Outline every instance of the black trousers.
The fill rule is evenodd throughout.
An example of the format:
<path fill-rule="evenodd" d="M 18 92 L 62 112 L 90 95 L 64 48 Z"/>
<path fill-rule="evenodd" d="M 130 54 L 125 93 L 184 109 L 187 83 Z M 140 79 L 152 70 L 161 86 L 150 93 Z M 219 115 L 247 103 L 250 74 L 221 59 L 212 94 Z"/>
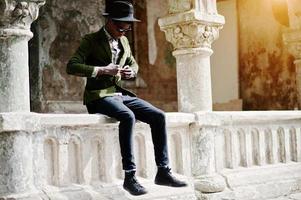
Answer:
<path fill-rule="evenodd" d="M 156 165 L 159 167 L 168 166 L 169 162 L 168 154 L 167 139 L 166 125 L 165 116 L 164 112 L 145 101 L 141 99 L 136 97 L 124 96 L 112 96 L 108 97 L 105 97 L 92 102 L 86 105 L 89 113 L 93 114 L 98 113 L 103 114 L 116 119 L 120 121 L 119 128 L 119 139 L 122 159 L 123 169 L 126 170 L 132 170 L 136 169 L 134 158 L 133 145 L 133 131 L 136 119 L 146 123 L 150 125 L 151 129 L 152 138 L 154 146 L 155 157 Z"/>

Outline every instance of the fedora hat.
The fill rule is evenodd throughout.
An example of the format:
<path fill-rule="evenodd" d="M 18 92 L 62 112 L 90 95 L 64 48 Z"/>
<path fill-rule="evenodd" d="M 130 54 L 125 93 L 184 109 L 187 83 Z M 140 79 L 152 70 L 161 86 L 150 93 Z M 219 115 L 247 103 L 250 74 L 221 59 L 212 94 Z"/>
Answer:
<path fill-rule="evenodd" d="M 134 16 L 134 9 L 132 4 L 128 2 L 124 1 L 115 1 L 113 2 L 107 6 L 106 11 L 108 12 L 103 13 L 103 17 L 104 16 L 111 18 L 111 19 L 116 21 L 133 22 L 140 22 L 140 20 L 136 19 Z"/>

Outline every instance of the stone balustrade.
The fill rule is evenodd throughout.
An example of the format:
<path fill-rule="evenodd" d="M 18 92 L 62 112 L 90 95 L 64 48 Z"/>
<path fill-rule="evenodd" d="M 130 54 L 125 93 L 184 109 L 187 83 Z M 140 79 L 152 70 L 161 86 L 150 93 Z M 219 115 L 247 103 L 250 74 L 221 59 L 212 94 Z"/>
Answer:
<path fill-rule="evenodd" d="M 28 199 L 34 199 L 33 193 L 40 197 L 46 194 L 51 199 L 60 199 L 60 195 L 82 199 L 87 190 L 81 186 L 87 186 L 100 193 L 101 198 L 125 199 L 125 192 L 121 188 L 123 177 L 118 136 L 118 122 L 101 115 L 52 114 L 16 113 L 2 113 L 0 117 L 0 146 L 1 150 L 0 161 L 0 198 L 18 197 L 22 198 L 29 195 Z M 171 165 L 175 173 L 191 177 L 191 168 L 190 145 L 189 126 L 194 120 L 194 114 L 168 113 L 167 117 L 168 121 L 168 131 Z M 154 160 L 154 154 L 150 130 L 147 124 L 137 122 L 135 132 L 135 155 L 137 166 L 137 175 L 146 185 L 153 181 L 156 171 L 156 166 Z M 180 193 L 186 198 L 194 199 L 193 183 L 190 179 L 190 186 Z"/>
<path fill-rule="evenodd" d="M 287 194 L 301 191 L 301 111 L 280 111 L 278 112 L 200 112 L 192 114 L 180 113 L 167 113 L 167 120 L 171 166 L 174 172 L 189 182 L 189 187 L 184 189 L 156 188 L 142 199 L 170 199 L 175 198 L 196 199 L 195 194 L 200 199 L 266 199 L 273 198 Z M 85 199 L 132 199 L 121 188 L 123 175 L 120 159 L 118 139 L 118 122 L 101 115 L 74 114 L 1 113 L 0 118 L 0 199 L 7 199 L 11 198 L 31 200 L 46 197 L 50 199 L 64 199 L 68 198 Z M 142 183 L 149 188 L 154 187 L 153 180 L 156 170 L 149 126 L 138 121 L 135 131 L 135 154 L 137 166 L 137 174 Z"/>
<path fill-rule="evenodd" d="M 229 113 L 213 114 L 212 116 L 218 116 L 220 120 L 215 136 L 216 168 L 217 171 L 222 171 L 225 169 L 236 169 L 242 167 L 246 168 L 280 163 L 301 162 L 301 124 L 297 122 L 301 119 L 293 118 L 293 112 L 286 116 L 287 112 L 283 112 L 284 114 L 280 112 L 263 112 L 259 114 L 255 112 L 242 112 L 233 114 Z M 208 120 L 208 114 L 206 114 L 206 120 Z M 298 114 L 294 115 L 298 117 Z"/>
<path fill-rule="evenodd" d="M 227 185 L 224 195 L 231 199 L 267 199 L 295 192 L 301 190 L 301 119 L 300 112 L 274 111 L 269 112 L 224 112 L 202 113 L 197 114 L 197 127 L 199 132 L 194 136 L 194 159 L 193 174 L 199 176 L 200 182 L 196 184 L 196 188 L 202 192 L 205 188 L 202 179 L 203 174 L 208 174 L 212 177 L 217 176 L 223 177 Z M 211 148 L 207 148 L 207 152 L 203 152 L 199 153 L 206 140 L 212 140 Z M 233 191 L 227 193 L 227 189 Z"/>

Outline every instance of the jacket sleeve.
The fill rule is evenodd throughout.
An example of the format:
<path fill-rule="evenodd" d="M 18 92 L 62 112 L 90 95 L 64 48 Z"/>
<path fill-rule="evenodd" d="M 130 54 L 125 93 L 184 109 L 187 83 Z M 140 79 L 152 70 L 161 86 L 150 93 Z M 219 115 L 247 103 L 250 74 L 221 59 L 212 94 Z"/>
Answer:
<path fill-rule="evenodd" d="M 67 65 L 66 72 L 69 74 L 84 77 L 91 77 L 92 74 L 95 66 L 87 65 L 86 62 L 87 57 L 90 55 L 91 51 L 93 46 L 92 46 L 91 42 L 87 36 L 85 36 L 82 40 L 79 47 L 73 56 L 72 56 Z"/>
<path fill-rule="evenodd" d="M 133 55 L 132 54 L 130 46 L 128 40 L 126 39 L 129 52 L 129 54 L 126 60 L 125 65 L 129 65 L 134 71 L 136 75 L 137 75 L 139 68 L 139 67 Z"/>

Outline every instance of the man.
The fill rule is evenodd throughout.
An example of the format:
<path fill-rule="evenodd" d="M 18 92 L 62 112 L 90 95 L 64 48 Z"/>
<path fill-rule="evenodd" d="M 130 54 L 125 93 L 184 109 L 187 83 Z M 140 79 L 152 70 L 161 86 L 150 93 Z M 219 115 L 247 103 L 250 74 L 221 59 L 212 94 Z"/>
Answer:
<path fill-rule="evenodd" d="M 120 83 L 121 79 L 131 79 L 135 77 L 138 71 L 138 66 L 132 54 L 127 38 L 124 36 L 127 31 L 131 30 L 131 23 L 140 21 L 134 18 L 132 4 L 124 1 L 115 1 L 107 9 L 107 13 L 102 14 L 108 18 L 105 25 L 98 32 L 86 35 L 82 40 L 80 46 L 67 65 L 67 73 L 79 76 L 87 77 L 87 81 L 84 96 L 84 102 L 90 114 L 99 113 L 115 118 L 120 121 L 119 128 L 119 139 L 121 151 L 123 169 L 125 170 L 125 177 L 123 187 L 133 195 L 141 195 L 147 193 L 146 189 L 138 182 L 135 176 L 136 169 L 132 145 L 133 141 L 133 130 L 136 119 L 149 124 L 150 125 L 155 154 L 155 159 L 158 170 L 155 179 L 155 184 L 177 187 L 182 187 L 187 185 L 186 183 L 178 180 L 171 174 L 171 170 L 168 166 L 169 162 L 167 144 L 167 136 L 164 112 L 145 101 L 136 97 L 133 93 L 121 87 Z"/>

